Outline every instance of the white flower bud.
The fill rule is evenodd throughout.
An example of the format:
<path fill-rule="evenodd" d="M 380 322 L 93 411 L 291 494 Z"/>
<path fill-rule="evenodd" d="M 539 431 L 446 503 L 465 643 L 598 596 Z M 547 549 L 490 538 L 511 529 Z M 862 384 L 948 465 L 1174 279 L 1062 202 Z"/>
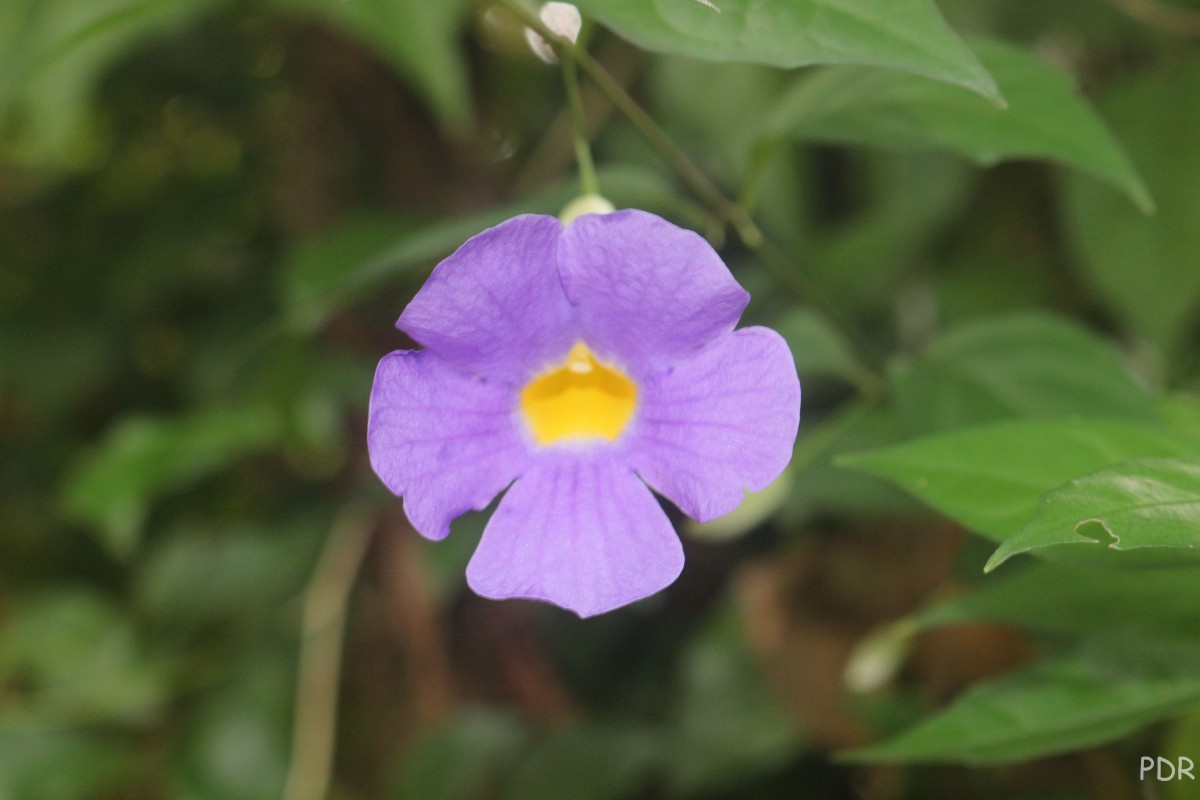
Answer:
<path fill-rule="evenodd" d="M 556 34 L 575 44 L 582 26 L 581 14 L 573 4 L 561 2 L 548 2 L 542 6 L 539 15 L 543 23 Z M 529 28 L 525 28 L 525 34 L 528 44 L 536 55 L 546 63 L 553 64 L 559 62 L 554 51 L 541 35 Z"/>
<path fill-rule="evenodd" d="M 608 214 L 616 210 L 613 204 L 605 198 L 596 194 L 584 194 L 573 200 L 565 206 L 559 214 L 559 218 L 564 226 L 569 225 L 574 219 L 586 214 Z"/>

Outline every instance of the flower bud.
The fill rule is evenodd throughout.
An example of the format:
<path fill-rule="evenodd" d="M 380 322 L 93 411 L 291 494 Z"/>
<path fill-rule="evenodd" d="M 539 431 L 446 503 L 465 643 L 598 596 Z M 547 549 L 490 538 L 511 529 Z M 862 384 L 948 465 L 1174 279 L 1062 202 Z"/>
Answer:
<path fill-rule="evenodd" d="M 605 198 L 597 194 L 584 194 L 573 200 L 564 207 L 558 216 L 564 226 L 568 225 L 577 218 L 586 214 L 608 214 L 616 210 L 613 204 Z"/>
<path fill-rule="evenodd" d="M 559 36 L 575 44 L 582 26 L 581 16 L 577 8 L 570 3 L 556 2 L 548 2 L 542 6 L 539 15 L 543 23 L 552 31 Z M 539 34 L 530 28 L 525 28 L 525 35 L 529 46 L 540 59 L 549 64 L 557 63 L 558 59 L 551 45 Z"/>

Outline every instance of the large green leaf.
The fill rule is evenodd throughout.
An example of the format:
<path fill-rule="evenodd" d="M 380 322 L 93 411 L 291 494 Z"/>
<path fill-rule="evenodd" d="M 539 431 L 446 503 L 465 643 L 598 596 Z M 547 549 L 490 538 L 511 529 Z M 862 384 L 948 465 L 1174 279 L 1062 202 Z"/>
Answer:
<path fill-rule="evenodd" d="M 1121 551 L 1144 548 L 1200 549 L 1200 456 L 1186 458 L 1153 458 L 1130 461 L 1073 480 L 1045 495 L 1032 519 L 1018 532 L 1004 541 L 985 566 L 985 570 L 993 569 L 1014 555 L 1059 545 L 1104 544 L 1111 550 Z"/>
<path fill-rule="evenodd" d="M 952 32 L 931 0 L 719 0 L 719 13 L 693 0 L 579 0 L 578 7 L 645 49 L 689 56 L 708 61 L 743 61 L 789 68 L 820 63 L 853 64 L 893 68 L 964 86 L 998 103 L 1002 97 L 990 75 L 966 45 Z"/>
<path fill-rule="evenodd" d="M 68 476 L 63 490 L 66 509 L 76 519 L 99 528 L 103 544 L 117 557 L 130 555 L 140 539 L 142 521 L 151 501 L 164 492 L 178 488 L 226 466 L 247 454 L 267 447 L 281 439 L 283 428 L 282 418 L 273 409 L 262 407 L 216 409 L 170 419 L 128 418 L 116 425 L 103 440 L 90 449 Z"/>
<path fill-rule="evenodd" d="M 1040 314 L 1023 314 L 970 322 L 935 341 L 913 362 L 895 369 L 891 377 L 898 410 L 920 430 L 947 429 L 1014 416 L 1029 417 L 1090 416 L 1150 420 L 1156 415 L 1151 397 L 1135 383 L 1111 346 L 1083 329 L 1065 321 Z"/>
<path fill-rule="evenodd" d="M 854 67 L 830 67 L 800 81 L 785 95 L 764 125 L 767 137 L 785 137 L 889 147 L 935 147 L 951 149 L 985 166 L 1009 159 L 1043 159 L 1062 163 L 1094 175 L 1123 191 L 1145 211 L 1154 207 L 1143 181 L 1100 118 L 1076 90 L 1072 78 L 1024 49 L 992 41 L 972 42 L 1009 104 L 1005 109 L 960 88 L 913 75 Z"/>
<path fill-rule="evenodd" d="M 452 128 L 464 128 L 471 116 L 466 66 L 457 41 L 462 23 L 470 4 L 468 0 L 438 0 L 434 3 L 409 0 L 270 0 L 282 9 L 302 11 L 325 18 L 365 41 L 414 83 L 444 124 Z"/>
<path fill-rule="evenodd" d="M 947 433 L 840 459 L 839 464 L 892 480 L 925 503 L 974 530 L 996 540 L 1005 539 L 1031 518 L 1043 494 L 1077 477 L 1129 459 L 1148 457 L 1180 457 L 1200 454 L 1200 444 L 1160 427 L 1101 420 L 1030 421 L 993 424 Z"/>
<path fill-rule="evenodd" d="M 1122 628 L 1165 629 L 1180 632 L 1195 631 L 1200 625 L 1200 569 L 1108 570 L 1037 560 L 1020 569 L 1008 570 L 982 580 L 972 591 L 934 603 L 911 617 L 918 629 L 980 621 L 1014 625 L 1028 630 L 1065 635 L 1100 632 Z"/>
<path fill-rule="evenodd" d="M 969 690 L 947 709 L 886 742 L 850 754 L 851 760 L 891 762 L 931 761 L 982 764 L 1018 761 L 1103 744 L 1154 721 L 1184 713 L 1190 705 L 1200 703 L 1200 643 L 1191 635 L 1169 640 L 1127 635 L 1090 640 L 1070 652 L 1034 664 L 1014 674 Z"/>
<path fill-rule="evenodd" d="M 1100 106 L 1143 172 L 1160 208 L 1152 217 L 1129 214 L 1125 204 L 1103 187 L 1082 178 L 1073 178 L 1065 185 L 1065 213 L 1068 234 L 1084 270 L 1105 302 L 1137 332 L 1163 347 L 1178 346 L 1200 308 L 1200 186 L 1194 178 L 1200 171 L 1200 148 L 1196 147 L 1196 131 L 1200 129 L 1200 59 L 1192 59 L 1184 68 L 1147 72 L 1118 88 Z"/>

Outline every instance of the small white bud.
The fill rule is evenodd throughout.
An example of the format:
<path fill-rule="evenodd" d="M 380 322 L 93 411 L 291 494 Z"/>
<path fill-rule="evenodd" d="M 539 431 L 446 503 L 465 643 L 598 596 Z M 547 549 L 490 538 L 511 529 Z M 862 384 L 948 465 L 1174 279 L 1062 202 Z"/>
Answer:
<path fill-rule="evenodd" d="M 573 4 L 561 2 L 548 2 L 542 6 L 539 15 L 543 23 L 556 34 L 568 40 L 572 43 L 576 42 L 582 26 L 581 14 Z M 535 54 L 546 63 L 553 64 L 559 62 L 554 51 L 541 35 L 529 28 L 525 28 L 526 40 Z"/>
<path fill-rule="evenodd" d="M 596 194 L 584 194 L 573 200 L 564 207 L 558 216 L 564 226 L 569 225 L 574 219 L 585 214 L 608 214 L 616 210 L 613 204 L 605 198 Z"/>
<path fill-rule="evenodd" d="M 918 626 L 910 619 L 902 619 L 877 629 L 869 634 L 856 646 L 843 670 L 843 684 L 850 692 L 859 693 L 871 692 L 890 682 L 907 658 L 915 636 L 919 630 Z"/>

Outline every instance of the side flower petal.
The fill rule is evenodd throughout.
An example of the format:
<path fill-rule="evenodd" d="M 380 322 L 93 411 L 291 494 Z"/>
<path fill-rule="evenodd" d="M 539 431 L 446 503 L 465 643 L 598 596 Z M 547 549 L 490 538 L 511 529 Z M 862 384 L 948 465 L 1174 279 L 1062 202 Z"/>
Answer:
<path fill-rule="evenodd" d="M 508 491 L 491 520 L 467 569 L 468 583 L 477 594 L 494 599 L 516 597 L 545 600 L 586 617 L 609 611 L 659 591 L 675 580 L 683 566 L 682 546 L 667 517 L 647 487 L 628 468 L 611 459 L 577 455 L 542 458 Z"/>
<path fill-rule="evenodd" d="M 643 376 L 664 368 L 690 356 L 732 331 L 750 298 L 746 291 L 738 284 L 712 247 L 701 237 L 644 211 L 626 210 L 604 215 L 585 215 L 573 221 L 563 232 L 559 246 L 559 268 L 567 298 L 578 307 L 580 327 L 588 344 L 607 357 L 616 356 Z"/>
<path fill-rule="evenodd" d="M 790 459 L 800 419 L 800 386 L 792 355 L 782 337 L 768 328 L 752 327 L 736 331 L 724 341 L 644 385 L 644 399 L 628 456 L 630 464 L 649 485 L 678 505 L 685 513 L 701 522 L 729 513 L 742 502 L 744 489 L 761 490 L 782 472 Z"/>
<path fill-rule="evenodd" d="M 555 217 L 523 214 L 472 237 L 438 266 L 399 318 L 396 326 L 432 352 L 475 375 L 515 385 L 569 349 L 576 336 L 573 311 L 564 294 L 557 269 L 556 250 L 563 228 Z"/>
<path fill-rule="evenodd" d="M 371 394 L 368 425 L 368 447 L 372 468 L 393 493 L 403 496 L 405 513 L 419 533 L 435 541 L 448 535 L 450 520 L 469 510 L 481 510 L 523 471 L 530 458 L 513 419 L 512 391 L 459 372 L 428 351 L 396 351 L 382 358 L 377 369 Z"/>

